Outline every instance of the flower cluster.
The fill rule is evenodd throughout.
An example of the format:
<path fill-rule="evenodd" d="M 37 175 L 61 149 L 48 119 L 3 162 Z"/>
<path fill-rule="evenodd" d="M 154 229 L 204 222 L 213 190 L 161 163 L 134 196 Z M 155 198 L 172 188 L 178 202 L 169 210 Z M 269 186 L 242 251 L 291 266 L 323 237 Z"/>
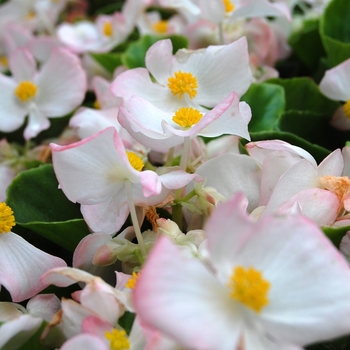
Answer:
<path fill-rule="evenodd" d="M 349 50 L 350 14 L 347 0 L 316 1 L 308 0 L 128 0 L 99 8 L 84 0 L 9 0 L 0 3 L 0 282 L 0 349 L 123 350 L 211 349 L 236 350 L 300 350 L 313 344 L 319 350 L 328 345 L 346 349 L 350 340 L 350 143 L 350 60 Z"/>

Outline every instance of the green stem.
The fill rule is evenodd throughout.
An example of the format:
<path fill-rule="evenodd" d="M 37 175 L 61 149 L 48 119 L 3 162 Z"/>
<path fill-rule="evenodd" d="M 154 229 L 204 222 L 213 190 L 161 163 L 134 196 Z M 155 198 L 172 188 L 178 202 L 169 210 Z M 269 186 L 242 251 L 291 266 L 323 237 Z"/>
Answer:
<path fill-rule="evenodd" d="M 172 164 L 174 153 L 174 147 L 173 147 L 169 149 L 166 161 L 164 165 L 165 166 L 172 166 Z"/>
<path fill-rule="evenodd" d="M 144 258 L 146 258 L 147 254 L 146 246 L 145 245 L 140 229 L 134 204 L 132 195 L 131 184 L 129 180 L 125 180 L 125 186 L 130 213 L 131 218 L 134 228 L 136 236 L 141 253 Z"/>

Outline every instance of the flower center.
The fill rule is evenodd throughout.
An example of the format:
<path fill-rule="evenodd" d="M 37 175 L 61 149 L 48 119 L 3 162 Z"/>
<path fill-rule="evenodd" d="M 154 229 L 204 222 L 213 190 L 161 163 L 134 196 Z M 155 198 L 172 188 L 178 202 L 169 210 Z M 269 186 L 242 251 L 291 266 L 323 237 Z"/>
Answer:
<path fill-rule="evenodd" d="M 8 66 L 8 59 L 5 55 L 1 55 L 0 58 L 0 63 L 3 67 L 7 68 Z"/>
<path fill-rule="evenodd" d="M 98 100 L 96 99 L 93 104 L 93 107 L 96 109 L 101 109 L 101 106 Z"/>
<path fill-rule="evenodd" d="M 166 34 L 168 29 L 168 21 L 164 20 L 162 20 L 155 22 L 152 26 L 152 27 L 154 31 L 162 34 Z"/>
<path fill-rule="evenodd" d="M 123 330 L 118 330 L 114 328 L 113 330 L 109 332 L 105 332 L 105 338 L 110 341 L 109 345 L 111 350 L 121 350 L 130 349 L 130 343 L 127 336 L 125 331 Z"/>
<path fill-rule="evenodd" d="M 182 127 L 187 128 L 188 128 L 199 122 L 203 115 L 203 114 L 198 111 L 198 110 L 191 107 L 183 107 L 181 108 L 175 112 L 175 114 L 172 119 L 175 123 Z"/>
<path fill-rule="evenodd" d="M 245 268 L 241 266 L 237 266 L 234 270 L 227 285 L 230 290 L 230 297 L 242 303 L 242 304 L 258 313 L 262 310 L 261 309 L 269 303 L 268 296 L 267 298 L 270 287 L 270 283 L 264 279 L 261 272 L 256 270 L 253 267 Z"/>
<path fill-rule="evenodd" d="M 111 37 L 113 33 L 113 30 L 112 25 L 110 21 L 108 21 L 104 23 L 103 30 L 103 34 L 106 36 Z"/>
<path fill-rule="evenodd" d="M 339 177 L 337 176 L 321 176 L 320 181 L 321 187 L 332 192 L 337 195 L 338 198 L 341 203 L 345 198 L 346 198 L 350 191 L 350 179 L 346 176 Z"/>
<path fill-rule="evenodd" d="M 350 118 L 350 100 L 348 100 L 348 102 L 347 100 L 343 106 L 344 113 L 349 120 Z"/>
<path fill-rule="evenodd" d="M 172 94 L 176 96 L 177 94 L 180 99 L 184 95 L 182 94 L 187 93 L 192 100 L 196 95 L 198 86 L 197 79 L 197 78 L 190 73 L 182 72 L 183 71 L 178 71 L 174 73 L 174 76 L 168 78 L 168 86 Z"/>
<path fill-rule="evenodd" d="M 142 170 L 144 166 L 144 162 L 142 161 L 141 157 L 136 154 L 135 153 L 130 151 L 126 151 L 128 159 L 131 165 L 135 170 L 140 171 Z"/>
<path fill-rule="evenodd" d="M 130 277 L 125 285 L 126 288 L 133 289 L 135 288 L 137 281 L 140 275 L 140 273 L 134 272 L 132 273 L 132 277 Z"/>
<path fill-rule="evenodd" d="M 233 11 L 235 7 L 230 0 L 223 0 L 223 1 L 225 8 L 225 12 L 228 13 L 232 12 Z"/>
<path fill-rule="evenodd" d="M 34 97 L 36 96 L 37 90 L 37 86 L 31 82 L 29 81 L 22 81 L 17 87 L 15 90 L 15 94 L 20 101 L 22 102 L 26 102 L 30 100 Z"/>
<path fill-rule="evenodd" d="M 15 226 L 15 220 L 12 209 L 3 202 L 1 202 L 0 205 L 0 234 L 2 233 L 6 233 L 10 232 L 12 227 Z"/>

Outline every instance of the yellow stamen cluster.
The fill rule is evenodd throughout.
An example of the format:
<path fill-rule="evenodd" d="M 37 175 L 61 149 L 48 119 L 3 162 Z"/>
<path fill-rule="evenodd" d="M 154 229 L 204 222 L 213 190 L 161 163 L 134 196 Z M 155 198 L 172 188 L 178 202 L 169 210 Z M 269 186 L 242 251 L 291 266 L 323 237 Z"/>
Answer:
<path fill-rule="evenodd" d="M 187 93 L 192 100 L 196 95 L 197 93 L 198 84 L 197 79 L 192 73 L 188 73 L 180 71 L 174 72 L 174 76 L 168 78 L 168 86 L 172 94 L 179 97 L 180 98 L 182 98 L 183 94 Z"/>
<path fill-rule="evenodd" d="M 350 118 L 350 98 L 348 101 L 347 100 L 343 106 L 344 113 L 349 120 Z"/>
<path fill-rule="evenodd" d="M 8 58 L 6 56 L 2 55 L 0 57 L 0 63 L 3 67 L 7 68 L 8 66 Z"/>
<path fill-rule="evenodd" d="M 1 202 L 0 205 L 0 234 L 2 233 L 6 233 L 10 232 L 12 227 L 15 226 L 15 220 L 12 209 L 3 202 Z"/>
<path fill-rule="evenodd" d="M 15 94 L 20 101 L 22 102 L 26 102 L 30 100 L 36 96 L 37 90 L 37 86 L 31 82 L 29 81 L 23 81 L 16 87 L 15 92 Z"/>
<path fill-rule="evenodd" d="M 93 104 L 93 107 L 96 109 L 101 109 L 101 106 L 99 102 L 97 101 L 99 100 L 95 100 Z"/>
<path fill-rule="evenodd" d="M 152 26 L 153 30 L 158 33 L 162 34 L 166 34 L 168 29 L 168 21 L 164 20 L 162 20 L 155 22 Z"/>
<path fill-rule="evenodd" d="M 32 10 L 30 10 L 25 17 L 26 20 L 30 20 L 34 19 L 36 15 L 34 11 Z"/>
<path fill-rule="evenodd" d="M 225 12 L 228 13 L 232 12 L 234 10 L 235 6 L 230 0 L 223 0 L 223 1 L 225 8 Z"/>
<path fill-rule="evenodd" d="M 109 332 L 105 332 L 105 337 L 110 343 L 109 345 L 111 350 L 123 350 L 130 349 L 130 343 L 127 336 L 125 331 L 123 330 L 118 330 L 114 328 L 113 330 Z"/>
<path fill-rule="evenodd" d="M 103 30 L 103 34 L 106 36 L 111 37 L 113 33 L 112 23 L 109 21 L 108 21 L 104 23 Z"/>
<path fill-rule="evenodd" d="M 346 198 L 350 191 L 350 179 L 346 176 L 322 176 L 320 179 L 320 186 L 325 189 L 330 191 L 337 195 L 338 198 L 341 206 L 344 199 Z"/>
<path fill-rule="evenodd" d="M 141 157 L 136 154 L 135 153 L 130 151 L 126 151 L 128 159 L 131 165 L 134 169 L 138 171 L 142 171 L 143 167 L 144 167 L 144 163 L 141 158 Z"/>
<path fill-rule="evenodd" d="M 230 297 L 242 303 L 242 304 L 258 313 L 262 310 L 261 309 L 269 303 L 268 297 L 268 293 L 270 288 L 270 283 L 264 279 L 261 272 L 251 267 L 245 268 L 242 266 L 237 266 L 234 270 L 232 274 L 228 283 L 228 286 L 230 290 Z"/>
<path fill-rule="evenodd" d="M 137 281 L 139 277 L 140 273 L 134 272 L 132 273 L 132 277 L 130 277 L 125 285 L 126 288 L 133 289 L 135 288 Z"/>
<path fill-rule="evenodd" d="M 198 111 L 198 110 L 191 107 L 183 107 L 181 108 L 175 112 L 175 114 L 172 119 L 175 123 L 182 127 L 187 128 L 191 127 L 199 122 L 203 115 L 203 114 Z"/>

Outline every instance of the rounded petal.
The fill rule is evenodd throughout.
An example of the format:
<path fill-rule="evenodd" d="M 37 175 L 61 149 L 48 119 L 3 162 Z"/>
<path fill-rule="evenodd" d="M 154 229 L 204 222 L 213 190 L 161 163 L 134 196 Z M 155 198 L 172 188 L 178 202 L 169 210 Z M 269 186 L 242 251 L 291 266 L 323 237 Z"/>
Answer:
<path fill-rule="evenodd" d="M 0 271 L 0 284 L 4 285 L 11 295 L 13 301 L 17 302 L 25 300 L 35 295 L 44 289 L 45 285 L 40 282 L 40 278 L 44 273 L 53 268 L 66 266 L 66 264 L 62 259 L 48 254 L 38 249 L 26 241 L 15 233 L 9 232 L 0 234 L 0 264 L 2 268 Z"/>
<path fill-rule="evenodd" d="M 78 57 L 64 49 L 60 48 L 56 48 L 52 50 L 50 58 L 41 69 L 35 81 L 38 87 L 38 92 L 35 100 L 40 110 L 48 117 L 57 117 L 66 115 L 81 104 L 84 98 L 87 87 L 87 81 L 86 74 L 81 65 Z"/>
<path fill-rule="evenodd" d="M 168 237 L 162 236 L 153 248 L 137 281 L 133 297 L 135 309 L 140 319 L 173 339 L 186 348 L 205 349 L 215 349 L 220 338 L 220 349 L 234 349 L 237 345 L 241 328 L 241 322 L 235 314 L 235 305 L 230 305 L 227 291 L 200 261 L 193 258 L 186 258 L 182 256 L 179 248 L 172 243 Z"/>

